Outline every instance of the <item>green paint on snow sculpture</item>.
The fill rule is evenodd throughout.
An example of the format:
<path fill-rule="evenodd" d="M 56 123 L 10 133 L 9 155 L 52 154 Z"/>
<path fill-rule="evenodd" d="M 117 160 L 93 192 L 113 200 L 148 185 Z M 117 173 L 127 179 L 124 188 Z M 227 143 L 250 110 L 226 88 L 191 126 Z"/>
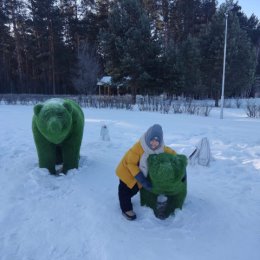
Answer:
<path fill-rule="evenodd" d="M 47 168 L 52 174 L 56 174 L 55 165 L 63 164 L 63 168 L 62 172 L 65 173 L 69 170 L 74 168 L 78 168 L 80 148 L 83 136 L 84 122 L 84 115 L 79 105 L 72 100 L 66 99 L 53 98 L 34 106 L 34 115 L 32 121 L 32 130 L 37 150 L 40 168 Z"/>
<path fill-rule="evenodd" d="M 164 153 L 158 155 L 154 154 L 149 156 L 148 161 L 148 167 L 149 169 L 148 178 L 151 182 L 153 188 L 151 192 L 150 192 L 142 188 L 140 193 L 141 199 L 141 205 L 144 206 L 145 205 L 153 209 L 155 216 L 159 218 L 164 219 L 170 216 L 174 212 L 177 207 L 181 209 L 187 194 L 187 179 L 186 175 L 187 157 L 184 155 L 175 155 Z"/>

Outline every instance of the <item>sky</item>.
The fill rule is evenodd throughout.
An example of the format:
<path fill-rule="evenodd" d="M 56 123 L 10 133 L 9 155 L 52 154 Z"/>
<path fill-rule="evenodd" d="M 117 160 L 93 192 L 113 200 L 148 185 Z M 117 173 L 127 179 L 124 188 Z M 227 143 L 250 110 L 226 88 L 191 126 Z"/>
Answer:
<path fill-rule="evenodd" d="M 55 177 L 49 174 L 47 170 L 38 168 L 38 158 L 32 135 L 31 124 L 34 106 L 6 105 L 0 103 L 0 252 L 0 260 L 19 259 L 30 260 L 34 259 L 41 260 L 112 260 L 119 259 L 134 260 L 141 259 L 160 260 L 213 260 L 228 259 L 247 260 L 260 260 L 260 158 L 260 120 L 247 117 L 244 109 L 224 108 L 224 119 L 219 119 L 219 108 L 213 108 L 208 117 L 194 115 L 152 112 L 139 112 L 136 106 L 133 110 L 83 108 L 85 124 L 79 169 L 70 170 L 66 176 Z M 163 126 L 165 143 L 180 154 L 189 155 L 203 137 L 207 137 L 211 148 L 212 159 L 208 167 L 190 163 L 187 168 L 188 193 L 182 210 L 177 210 L 175 214 L 164 220 L 157 219 L 150 208 L 141 206 L 139 193 L 132 200 L 137 219 L 131 222 L 125 219 L 121 214 L 117 195 L 118 179 L 115 173 L 115 169 L 125 153 L 154 122 Z M 100 136 L 101 126 L 105 124 L 108 126 L 110 141 L 103 141 Z"/>
<path fill-rule="evenodd" d="M 260 1 L 258 0 L 238 0 L 238 4 L 242 7 L 242 10 L 249 18 L 253 12 L 260 20 Z M 226 1 L 222 0 L 218 0 L 219 4 L 223 3 Z"/>

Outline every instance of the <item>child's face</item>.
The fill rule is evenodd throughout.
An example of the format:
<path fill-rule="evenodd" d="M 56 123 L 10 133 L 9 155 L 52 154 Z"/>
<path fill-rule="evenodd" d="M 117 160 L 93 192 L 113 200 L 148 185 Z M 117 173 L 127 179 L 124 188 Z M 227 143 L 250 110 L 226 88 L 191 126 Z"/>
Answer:
<path fill-rule="evenodd" d="M 159 146 L 160 143 L 156 140 L 151 140 L 150 142 L 150 146 L 152 150 L 156 150 Z"/>

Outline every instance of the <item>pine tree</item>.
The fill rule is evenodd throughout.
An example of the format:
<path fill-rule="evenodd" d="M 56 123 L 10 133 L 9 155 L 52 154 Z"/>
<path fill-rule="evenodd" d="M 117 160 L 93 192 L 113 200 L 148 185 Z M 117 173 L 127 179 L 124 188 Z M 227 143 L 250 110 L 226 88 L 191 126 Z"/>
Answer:
<path fill-rule="evenodd" d="M 179 87 L 183 94 L 187 97 L 198 98 L 204 94 L 201 88 L 201 73 L 200 69 L 201 65 L 201 55 L 199 45 L 199 40 L 194 37 L 188 36 L 188 38 L 180 44 L 179 50 L 179 54 L 177 60 L 177 65 L 180 72 L 181 81 Z"/>
<path fill-rule="evenodd" d="M 199 33 L 201 29 L 201 19 L 202 15 L 201 4 L 200 0 L 175 0 L 171 6 L 170 11 L 170 23 L 171 33 L 173 38 L 175 42 L 179 42 L 183 41 L 187 39 L 189 35 L 192 36 L 198 36 Z"/>
<path fill-rule="evenodd" d="M 156 56 L 158 53 L 158 49 L 152 38 L 150 28 L 150 22 L 144 10 L 141 5 L 139 0 L 124 0 L 114 4 L 108 20 L 109 28 L 101 33 L 100 39 L 102 55 L 104 55 L 105 65 L 106 72 L 113 77 L 114 81 L 120 81 L 127 77 L 130 78 L 130 84 L 133 96 L 144 88 L 146 88 L 154 82 L 153 74 L 156 66 Z"/>
<path fill-rule="evenodd" d="M 244 96 L 248 93 L 253 81 L 255 72 L 256 64 L 256 56 L 255 49 L 252 44 L 245 30 L 242 30 L 240 27 L 238 18 L 235 12 L 233 15 L 230 15 L 230 20 L 229 35 L 228 40 L 229 44 L 227 50 L 227 60 L 226 83 L 225 92 L 227 96 L 232 97 L 239 97 Z"/>
<path fill-rule="evenodd" d="M 239 19 L 235 9 L 233 12 L 229 12 L 228 21 L 227 48 L 225 77 L 225 96 L 231 97 L 232 96 L 240 96 L 245 94 L 249 89 L 254 77 L 255 67 L 255 50 L 252 46 L 250 40 L 244 30 L 240 28 Z M 225 20 L 224 13 L 226 10 L 226 5 L 223 5 L 216 14 L 209 29 L 208 34 L 203 37 L 201 41 L 202 57 L 203 57 L 202 64 L 202 79 L 203 85 L 208 87 L 209 96 L 215 99 L 215 104 L 218 105 L 218 100 L 220 97 L 223 66 L 224 33 L 225 29 Z"/>
<path fill-rule="evenodd" d="M 66 58 L 66 49 L 64 45 L 63 22 L 61 12 L 59 8 L 55 3 L 55 0 L 42 1 L 38 0 L 31 0 L 30 3 L 31 16 L 32 18 L 31 25 L 34 37 L 32 41 L 34 47 L 32 52 L 35 52 L 33 63 L 33 74 L 40 86 L 45 88 L 37 91 L 38 92 L 50 93 L 54 94 L 57 92 L 63 91 L 59 87 L 66 83 L 67 76 L 67 72 L 65 69 L 67 61 Z"/>
<path fill-rule="evenodd" d="M 204 30 L 203 31 L 204 34 L 204 31 L 207 33 L 207 31 L 209 27 L 214 15 L 216 12 L 217 5 L 216 0 L 203 0 L 201 3 L 201 18 L 200 18 L 202 26 L 206 29 Z"/>
<path fill-rule="evenodd" d="M 163 91 L 169 94 L 180 95 L 184 92 L 181 88 L 181 74 L 180 67 L 178 63 L 179 50 L 176 44 L 175 44 L 171 41 L 170 41 L 167 46 L 160 59 L 160 64 L 158 67 L 158 76 L 160 85 L 163 86 Z"/>
<path fill-rule="evenodd" d="M 223 11 L 222 13 L 217 12 L 214 17 L 208 29 L 206 34 L 201 37 L 201 55 L 203 58 L 201 63 L 202 79 L 202 85 L 206 87 L 206 91 L 209 97 L 215 99 L 215 105 L 218 106 L 218 99 L 220 98 L 221 84 L 223 64 L 223 58 L 224 36 L 224 25 L 225 27 Z"/>

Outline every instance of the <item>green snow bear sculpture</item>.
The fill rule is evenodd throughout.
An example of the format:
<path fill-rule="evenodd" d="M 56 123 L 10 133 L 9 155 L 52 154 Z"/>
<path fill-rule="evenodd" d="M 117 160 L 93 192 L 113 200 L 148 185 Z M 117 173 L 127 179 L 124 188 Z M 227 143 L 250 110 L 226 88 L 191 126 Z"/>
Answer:
<path fill-rule="evenodd" d="M 78 104 L 71 100 L 65 99 L 54 98 L 34 106 L 34 115 L 32 121 L 32 130 L 37 150 L 40 168 L 47 168 L 51 174 L 56 174 L 55 165 L 63 164 L 63 173 L 67 173 L 67 171 L 74 168 L 78 168 L 80 148 L 83 136 L 84 122 L 84 115 Z"/>
<path fill-rule="evenodd" d="M 148 170 L 149 168 L 148 178 L 151 182 L 153 187 L 151 192 L 141 188 L 140 197 L 141 195 L 141 206 L 145 205 L 153 209 L 155 216 L 159 218 L 164 219 L 170 216 L 174 212 L 176 208 L 182 208 L 187 192 L 187 179 L 186 175 L 187 157 L 184 155 L 179 154 L 175 155 L 164 153 L 159 154 L 153 154 L 148 157 Z"/>

